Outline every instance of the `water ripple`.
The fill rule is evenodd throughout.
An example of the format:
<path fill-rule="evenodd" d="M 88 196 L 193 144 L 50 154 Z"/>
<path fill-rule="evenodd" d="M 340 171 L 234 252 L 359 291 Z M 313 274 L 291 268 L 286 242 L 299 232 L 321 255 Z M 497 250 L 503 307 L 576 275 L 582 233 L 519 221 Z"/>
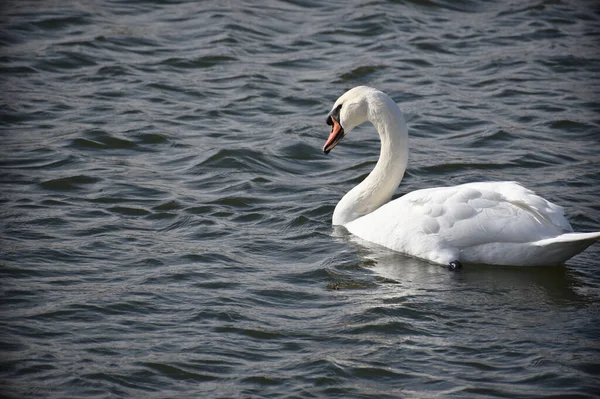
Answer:
<path fill-rule="evenodd" d="M 517 180 L 564 207 L 576 230 L 591 231 L 600 227 L 598 135 L 600 120 L 597 47 L 600 16 L 592 2 L 534 2 L 526 4 L 430 0 L 352 2 L 293 0 L 225 4 L 182 1 L 56 3 L 12 2 L 0 15 L 1 76 L 0 131 L 1 298 L 1 380 L 6 398 L 138 396 L 175 397 L 476 397 L 596 397 L 598 384 L 599 249 L 593 246 L 564 267 L 528 269 L 475 266 L 458 274 L 366 243 L 329 224 L 338 198 L 367 175 L 375 163 L 380 145 L 371 127 L 358 128 L 328 157 L 320 151 L 328 132 L 324 117 L 337 97 L 353 85 L 379 86 L 398 102 L 406 115 L 411 138 L 410 164 L 398 195 L 422 188 L 481 180 Z"/>

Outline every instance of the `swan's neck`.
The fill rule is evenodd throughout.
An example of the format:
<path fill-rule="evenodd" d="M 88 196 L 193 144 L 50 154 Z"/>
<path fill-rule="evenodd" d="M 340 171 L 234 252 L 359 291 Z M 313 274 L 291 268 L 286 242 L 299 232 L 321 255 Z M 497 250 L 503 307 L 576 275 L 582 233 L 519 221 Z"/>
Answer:
<path fill-rule="evenodd" d="M 369 107 L 368 119 L 376 128 L 379 134 L 381 142 L 381 151 L 378 162 L 373 170 L 364 180 L 345 195 L 336 206 L 332 221 L 334 225 L 344 225 L 360 217 L 372 212 L 390 200 L 402 179 L 408 162 L 408 134 L 403 115 L 396 104 L 388 96 L 384 98 L 377 98 Z"/>

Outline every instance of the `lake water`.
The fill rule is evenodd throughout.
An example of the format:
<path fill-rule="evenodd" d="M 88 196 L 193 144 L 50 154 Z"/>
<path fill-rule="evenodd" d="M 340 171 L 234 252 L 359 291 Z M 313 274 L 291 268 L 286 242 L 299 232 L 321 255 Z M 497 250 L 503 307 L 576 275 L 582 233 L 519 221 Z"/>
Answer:
<path fill-rule="evenodd" d="M 397 196 L 416 189 L 484 180 L 516 180 L 563 207 L 577 232 L 600 230 L 600 8 L 595 1 L 309 1 L 12 1 L 0 5 L 1 135 L 0 376 L 1 398 L 560 398 L 600 397 L 600 243 L 561 266 L 530 268 L 467 266 L 458 272 L 355 241 L 342 229 L 331 228 L 331 215 L 339 198 L 369 173 L 378 158 L 379 140 L 370 124 L 357 129 L 327 156 L 320 150 L 330 131 L 324 120 L 336 98 L 353 86 L 368 84 L 387 92 L 404 110 L 412 142 L 408 170 Z"/>

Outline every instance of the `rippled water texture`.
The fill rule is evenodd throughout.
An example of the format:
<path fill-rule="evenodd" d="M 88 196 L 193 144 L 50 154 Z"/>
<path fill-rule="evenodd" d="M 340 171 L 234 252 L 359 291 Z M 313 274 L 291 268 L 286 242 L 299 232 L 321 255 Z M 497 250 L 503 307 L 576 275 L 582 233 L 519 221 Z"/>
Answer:
<path fill-rule="evenodd" d="M 516 180 L 562 206 L 577 231 L 600 230 L 600 56 L 600 13 L 596 1 L 301 1 L 2 1 L 0 48 L 1 109 L 0 396 L 8 398 L 420 398 L 427 397 L 488 398 L 596 397 L 600 391 L 600 243 L 560 267 L 520 268 L 467 266 L 460 273 L 357 242 L 329 222 L 337 200 L 373 168 L 380 147 L 372 126 L 358 128 L 326 157 L 320 150 L 329 132 L 324 119 L 336 98 L 353 85 L 367 84 L 385 90 L 405 111 L 411 138 L 410 165 L 397 195 L 421 188 L 483 180 Z"/>

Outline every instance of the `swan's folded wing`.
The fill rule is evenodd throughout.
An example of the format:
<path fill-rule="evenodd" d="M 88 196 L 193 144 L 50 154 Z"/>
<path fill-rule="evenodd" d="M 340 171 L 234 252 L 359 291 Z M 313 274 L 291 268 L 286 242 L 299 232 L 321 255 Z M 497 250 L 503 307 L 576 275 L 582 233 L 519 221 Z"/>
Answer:
<path fill-rule="evenodd" d="M 474 183 L 451 187 L 434 188 L 414 191 L 384 205 L 373 212 L 357 219 L 346 225 L 349 231 L 364 239 L 395 250 L 440 263 L 446 263 L 461 256 L 462 251 L 474 250 L 471 261 L 516 264 L 522 261 L 522 254 L 515 253 L 514 260 L 506 255 L 517 248 L 521 250 L 536 242 L 572 231 L 571 227 L 563 214 L 562 208 L 545 200 L 519 185 L 511 182 L 496 183 Z"/>
<path fill-rule="evenodd" d="M 566 219 L 562 208 L 538 196 L 514 182 L 492 182 L 490 183 L 473 183 L 447 188 L 445 193 L 432 193 L 431 202 L 435 203 L 440 202 L 441 211 L 436 220 L 440 226 L 438 234 L 446 241 L 460 247 L 479 245 L 492 242 L 525 243 L 559 235 L 573 230 Z"/>

